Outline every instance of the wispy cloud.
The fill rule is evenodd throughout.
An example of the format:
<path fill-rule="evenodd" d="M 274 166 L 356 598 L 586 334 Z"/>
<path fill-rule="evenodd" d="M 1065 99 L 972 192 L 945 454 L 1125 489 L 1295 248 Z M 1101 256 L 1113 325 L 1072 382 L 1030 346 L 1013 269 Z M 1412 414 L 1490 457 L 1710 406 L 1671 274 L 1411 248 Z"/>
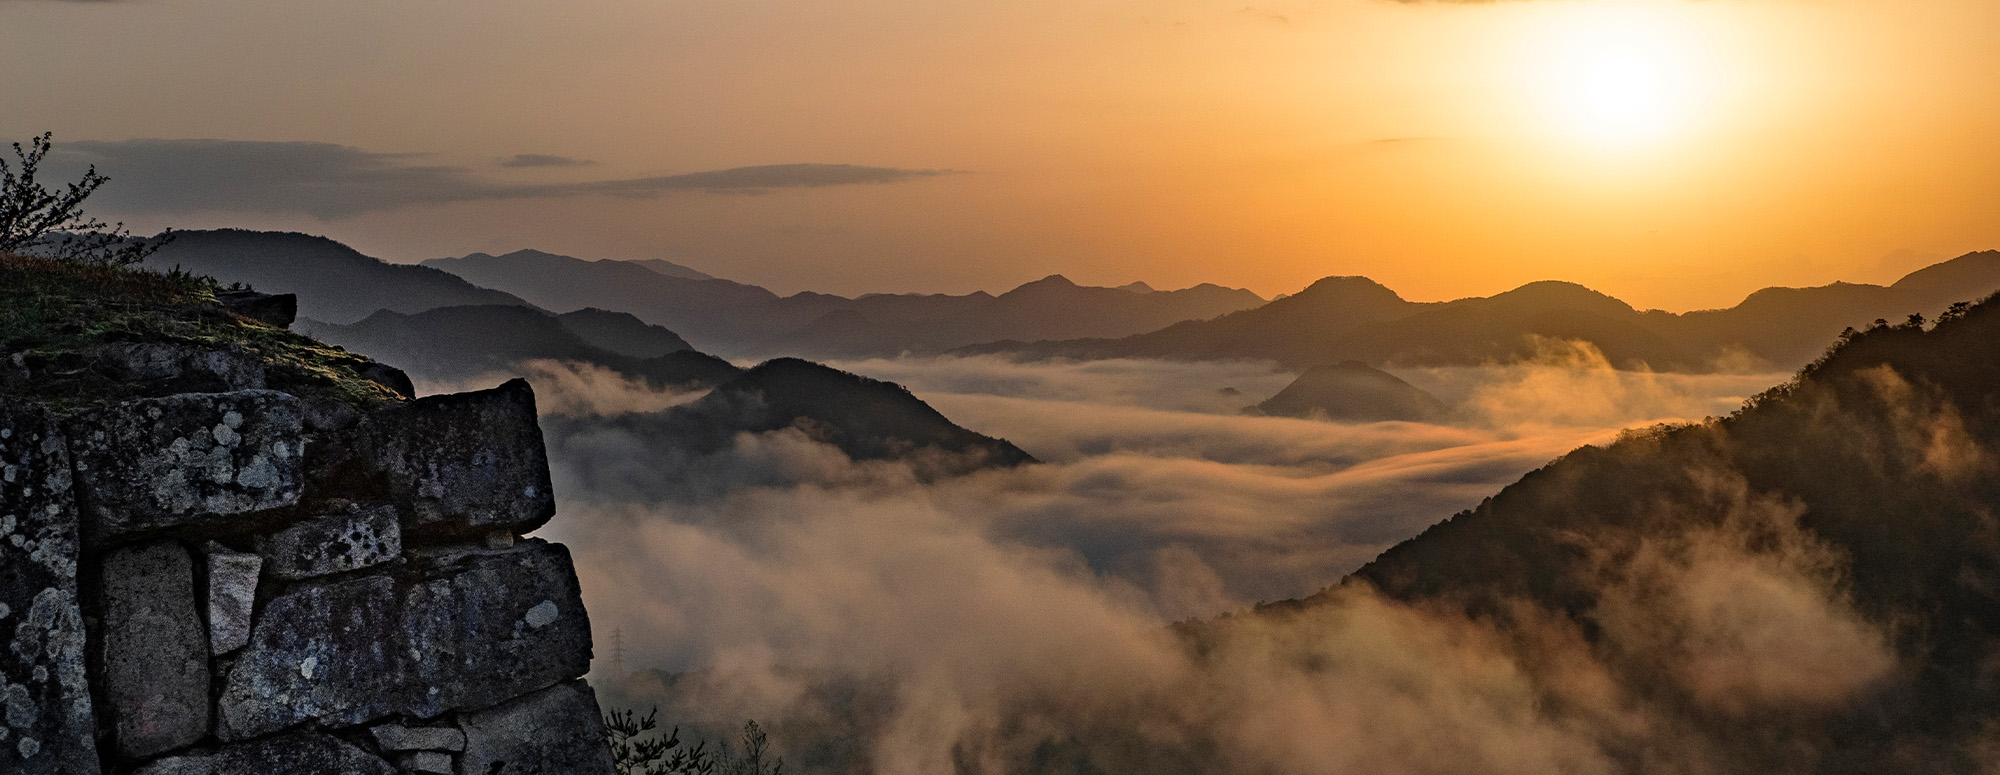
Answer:
<path fill-rule="evenodd" d="M 589 166 L 597 163 L 593 161 L 548 154 L 519 154 L 500 162 L 500 166 L 510 168 L 555 167 L 566 167 Z"/>
<path fill-rule="evenodd" d="M 1290 26 L 1294 20 L 1286 14 L 1271 10 L 1252 6 L 1247 6 L 1237 12 L 1242 15 L 1283 26 Z"/>
<path fill-rule="evenodd" d="M 1387 0 L 1391 2 L 1406 5 L 1445 5 L 1449 6 L 1462 5 L 1487 5 L 1514 2 L 1521 2 L 1527 0 Z"/>
<path fill-rule="evenodd" d="M 424 163 L 426 154 L 381 153 L 330 143 L 183 139 L 138 139 L 106 142 L 72 142 L 61 145 L 51 165 L 68 175 L 91 163 L 114 180 L 93 200 L 108 210 L 127 213 L 180 213 L 210 211 L 264 213 L 301 212 L 327 220 L 421 205 L 459 202 L 599 196 L 650 198 L 678 192 L 753 194 L 780 189 L 895 183 L 942 175 L 950 171 L 813 163 L 765 165 L 660 176 L 550 184 L 518 184 L 487 179 L 464 167 Z M 503 166 L 573 166 L 581 161 L 552 156 L 520 155 Z"/>

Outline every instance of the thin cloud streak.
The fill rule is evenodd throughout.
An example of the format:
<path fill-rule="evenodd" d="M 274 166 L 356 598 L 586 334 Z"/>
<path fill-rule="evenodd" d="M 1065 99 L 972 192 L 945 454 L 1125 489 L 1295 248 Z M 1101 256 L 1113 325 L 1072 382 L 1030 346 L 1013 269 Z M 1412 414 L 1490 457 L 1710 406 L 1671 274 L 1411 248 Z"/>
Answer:
<path fill-rule="evenodd" d="M 588 166 L 597 164 L 594 161 L 547 154 L 519 154 L 500 162 L 499 166 L 510 168 L 562 167 Z"/>
<path fill-rule="evenodd" d="M 952 171 L 810 163 L 763 165 L 650 177 L 547 184 L 519 184 L 488 180 L 463 167 L 420 163 L 426 154 L 384 153 L 320 142 L 177 139 L 66 142 L 51 161 L 59 174 L 73 176 L 88 164 L 115 179 L 92 202 L 119 213 L 190 213 L 195 212 L 304 213 L 326 221 L 416 206 L 462 202 L 607 196 L 646 199 L 674 193 L 757 194 L 782 189 L 896 183 L 943 175 Z M 546 155 L 519 155 L 502 166 L 519 167 L 575 166 L 585 162 Z"/>

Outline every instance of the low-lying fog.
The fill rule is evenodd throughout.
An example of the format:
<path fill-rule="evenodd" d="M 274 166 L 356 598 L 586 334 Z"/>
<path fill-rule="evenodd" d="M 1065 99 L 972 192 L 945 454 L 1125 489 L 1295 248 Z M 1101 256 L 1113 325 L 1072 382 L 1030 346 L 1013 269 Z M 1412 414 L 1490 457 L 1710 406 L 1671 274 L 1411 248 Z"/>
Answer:
<path fill-rule="evenodd" d="M 1000 717 L 1026 693 L 1086 698 L 1093 719 L 1186 679 L 1163 625 L 1314 593 L 1401 541 L 1579 445 L 1609 441 L 1623 428 L 1727 413 L 1788 374 L 1676 375 L 1613 371 L 1589 352 L 1558 351 L 1531 365 L 1390 371 L 1463 411 L 1454 424 L 1332 422 L 1242 415 L 1240 409 L 1275 394 L 1294 377 L 1264 364 L 1131 361 L 1023 364 L 995 358 L 872 359 L 831 365 L 901 384 L 961 426 L 1010 440 L 1046 463 L 923 484 L 895 462 L 857 463 L 793 430 L 738 438 L 731 451 L 701 458 L 650 453 L 619 426 L 618 416 L 686 401 L 606 374 L 542 362 L 531 373 L 543 413 L 592 421 L 546 424 L 561 514 L 543 533 L 572 547 L 597 636 L 597 683 L 610 701 L 663 705 L 663 718 L 715 724 L 756 717 L 798 764 L 835 763 L 887 773 L 949 772 L 1006 724 Z M 1201 711 L 1204 724 L 1250 724 L 1274 698 L 1245 689 Z M 1426 650 L 1464 649 L 1450 637 L 1417 633 L 1401 645 L 1349 632 L 1405 669 Z M 614 631 L 623 640 L 622 671 L 661 670 L 690 676 L 669 686 L 650 673 L 620 683 L 611 662 Z M 1451 712 L 1458 732 L 1480 711 L 1476 702 Z M 1552 761 L 1533 757 L 1518 763 L 1529 772 Z M 1255 686 L 1246 666 L 1230 685 Z M 1353 616 L 1387 615 L 1365 604 Z M 1394 694 L 1389 686 L 1341 688 Z M 799 738 L 838 734 L 838 744 Z M 829 700 L 828 685 L 851 689 Z"/>

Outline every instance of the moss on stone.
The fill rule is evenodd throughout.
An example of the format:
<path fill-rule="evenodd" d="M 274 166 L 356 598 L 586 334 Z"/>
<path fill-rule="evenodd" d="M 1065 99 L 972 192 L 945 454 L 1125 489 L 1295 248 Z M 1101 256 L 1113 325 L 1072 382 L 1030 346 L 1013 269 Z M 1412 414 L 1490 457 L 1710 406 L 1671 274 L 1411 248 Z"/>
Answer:
<path fill-rule="evenodd" d="M 215 299 L 223 287 L 211 278 L 179 272 L 87 265 L 0 253 L 0 374 L 0 393 L 35 399 L 64 415 L 134 396 L 129 386 L 74 378 L 85 367 L 86 353 L 98 346 L 131 343 L 174 344 L 209 350 L 234 350 L 251 354 L 264 365 L 268 387 L 306 397 L 328 397 L 362 408 L 401 400 L 393 391 L 360 375 L 371 360 L 296 333 L 231 313 Z"/>

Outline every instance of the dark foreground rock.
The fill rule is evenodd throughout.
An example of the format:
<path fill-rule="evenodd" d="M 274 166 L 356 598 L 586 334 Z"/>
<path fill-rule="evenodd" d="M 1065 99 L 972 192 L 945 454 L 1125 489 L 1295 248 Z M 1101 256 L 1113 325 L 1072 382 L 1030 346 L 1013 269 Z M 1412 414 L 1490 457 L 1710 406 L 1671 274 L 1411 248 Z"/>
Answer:
<path fill-rule="evenodd" d="M 225 679 L 216 733 L 224 741 L 242 740 L 274 732 L 312 719 L 328 726 L 351 725 L 386 716 L 409 704 L 413 695 L 421 691 L 408 667 L 409 656 L 398 641 L 394 580 L 384 575 L 325 584 L 307 584 L 268 602 L 249 641 Z"/>
<path fill-rule="evenodd" d="M 327 735 L 310 733 L 295 733 L 249 743 L 223 746 L 214 752 L 181 755 L 164 758 L 140 768 L 134 775 L 398 775 L 398 770 L 386 761 L 355 746 Z"/>
<path fill-rule="evenodd" d="M 611 772 L 613 763 L 605 743 L 601 719 L 594 713 L 597 706 L 594 693 L 582 680 L 566 682 L 488 709 L 464 715 L 460 721 L 466 736 L 466 747 L 460 762 L 459 773 L 507 773 L 511 775 L 560 775 Z"/>
<path fill-rule="evenodd" d="M 430 688 L 409 713 L 417 717 L 432 717 L 446 710 L 465 710 L 489 705 L 587 672 L 592 651 L 591 635 L 570 555 L 564 546 L 532 538 L 509 550 L 475 553 L 441 562 L 425 571 L 430 578 L 412 587 L 404 596 L 402 632 L 412 655 L 419 655 L 416 674 Z"/>
<path fill-rule="evenodd" d="M 231 517 L 290 505 L 298 499 L 302 488 L 303 416 L 299 400 L 288 394 L 264 389 L 228 393 L 186 394 L 123 402 L 73 418 L 68 426 L 80 502 L 88 518 L 91 537 L 111 538 L 148 531 L 220 522 Z"/>
<path fill-rule="evenodd" d="M 151 342 L 131 342 L 105 345 L 87 351 L 87 365 L 103 377 L 137 386 L 140 395 L 157 397 L 182 393 L 210 393 L 267 388 L 267 373 L 261 362 L 251 353 L 232 349 L 208 349 L 185 345 Z"/>
<path fill-rule="evenodd" d="M 208 734 L 210 722 L 209 685 L 210 650 L 196 606 L 194 566 L 188 551 L 175 541 L 162 541 L 115 550 L 104 559 L 101 586 L 104 609 L 102 661 L 104 693 L 111 706 L 116 746 L 124 756 L 143 757 L 191 744 Z"/>
<path fill-rule="evenodd" d="M 279 328 L 289 327 L 297 318 L 298 300 L 296 294 L 269 294 L 248 290 L 224 292 L 217 294 L 218 301 L 231 312 Z"/>
<path fill-rule="evenodd" d="M 336 726 L 365 723 L 398 714 L 421 719 L 491 705 L 585 673 L 591 656 L 590 633 L 569 556 L 563 546 L 531 539 L 510 550 L 472 552 L 442 560 L 429 560 L 416 579 L 402 582 L 387 574 L 299 586 L 267 603 L 250 641 L 225 680 L 217 734 L 224 740 L 244 740 L 309 721 Z"/>
<path fill-rule="evenodd" d="M 66 447 L 53 418 L 37 405 L 0 398 L 0 647 L 0 732 L 0 772 L 42 775 L 96 771 L 99 763 L 94 741 L 95 726 L 84 661 L 86 637 L 77 598 L 78 516 L 71 494 L 70 467 Z"/>
<path fill-rule="evenodd" d="M 489 390 L 423 398 L 386 414 L 378 420 L 379 467 L 387 473 L 407 511 L 404 522 L 407 532 L 423 536 L 475 536 L 497 527 L 522 534 L 540 527 L 554 516 L 554 501 L 543 439 L 537 419 L 533 390 L 525 380 L 516 379 Z"/>
<path fill-rule="evenodd" d="M 402 549 L 400 526 L 394 508 L 383 504 L 362 504 L 340 501 L 328 505 L 330 513 L 299 522 L 256 540 L 257 548 L 266 561 L 269 573 L 281 579 L 299 579 L 358 570 L 382 564 L 400 556 Z"/>
<path fill-rule="evenodd" d="M 454 727 L 414 727 L 391 723 L 370 728 L 370 733 L 380 750 L 387 752 L 429 751 L 456 752 L 464 750 L 466 739 L 463 731 Z"/>
<path fill-rule="evenodd" d="M 257 554 L 234 552 L 218 545 L 212 545 L 206 552 L 208 595 L 207 614 L 211 652 L 215 654 L 224 654 L 240 648 L 248 642 L 259 578 L 264 566 L 264 559 Z"/>

